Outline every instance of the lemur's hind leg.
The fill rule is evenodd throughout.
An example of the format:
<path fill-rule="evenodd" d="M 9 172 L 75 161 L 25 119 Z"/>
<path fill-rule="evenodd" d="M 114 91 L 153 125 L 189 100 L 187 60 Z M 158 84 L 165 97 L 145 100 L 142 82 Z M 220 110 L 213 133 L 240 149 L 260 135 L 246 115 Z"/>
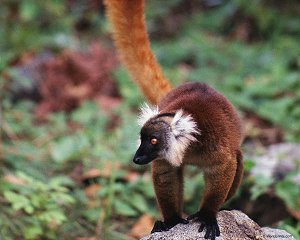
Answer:
<path fill-rule="evenodd" d="M 236 157 L 237 166 L 235 176 L 229 192 L 226 198 L 226 201 L 230 199 L 236 192 L 240 184 L 243 177 L 244 170 L 243 161 L 243 156 L 241 151 L 239 150 L 237 150 Z"/>
<path fill-rule="evenodd" d="M 236 171 L 236 163 L 235 156 L 225 155 L 220 153 L 215 155 L 213 161 L 217 163 L 208 170 L 209 171 L 204 171 L 204 181 L 205 179 L 204 195 L 201 206 L 199 211 L 192 215 L 188 217 L 188 220 L 192 220 L 200 222 L 199 232 L 202 232 L 206 227 L 206 232 L 204 238 L 214 240 L 218 236 L 220 236 L 220 232 L 216 217 L 218 211 L 226 199 L 234 180 Z M 231 166 L 235 165 L 235 167 Z M 226 163 L 223 162 L 226 161 Z"/>

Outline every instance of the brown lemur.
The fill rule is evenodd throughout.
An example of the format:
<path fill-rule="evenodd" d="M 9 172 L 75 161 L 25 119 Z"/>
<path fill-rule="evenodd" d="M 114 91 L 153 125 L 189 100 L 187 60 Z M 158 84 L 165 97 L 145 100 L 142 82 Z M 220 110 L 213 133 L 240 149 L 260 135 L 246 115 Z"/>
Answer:
<path fill-rule="evenodd" d="M 233 196 L 241 182 L 243 171 L 242 155 L 240 148 L 242 137 L 241 122 L 232 104 L 222 95 L 204 83 L 197 82 L 184 84 L 172 90 L 169 83 L 164 77 L 150 48 L 144 18 L 144 0 L 105 0 L 108 18 L 112 24 L 113 36 L 121 60 L 150 103 L 157 105 L 156 108 L 145 105 L 138 120 L 141 126 L 140 137 L 141 143 L 133 159 L 136 164 L 146 164 L 152 162 L 152 177 L 157 200 L 164 221 L 156 221 L 152 232 L 165 231 L 180 223 L 186 223 L 191 220 L 200 222 L 199 232 L 206 229 L 205 238 L 214 239 L 221 234 L 216 219 L 217 212 L 224 202 Z M 193 164 L 200 168 L 204 173 L 205 184 L 203 198 L 199 211 L 189 216 L 187 220 L 182 218 L 183 193 L 183 170 L 185 164 Z"/>

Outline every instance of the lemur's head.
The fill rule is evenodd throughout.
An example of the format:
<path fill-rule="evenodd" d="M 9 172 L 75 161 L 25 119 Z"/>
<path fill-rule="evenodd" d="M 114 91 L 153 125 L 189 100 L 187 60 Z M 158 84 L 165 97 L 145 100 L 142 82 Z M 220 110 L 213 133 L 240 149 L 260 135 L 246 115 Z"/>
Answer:
<path fill-rule="evenodd" d="M 146 164 L 156 159 L 163 159 L 168 161 L 175 166 L 179 166 L 182 162 L 187 147 L 193 142 L 197 140 L 196 137 L 199 133 L 197 126 L 193 119 L 190 115 L 184 115 L 184 113 L 181 109 L 171 113 L 160 113 L 157 108 L 152 108 L 147 105 L 141 108 L 141 113 L 139 119 L 139 125 L 142 127 L 140 133 L 140 145 L 133 159 L 134 163 L 142 165 L 142 164 Z"/>

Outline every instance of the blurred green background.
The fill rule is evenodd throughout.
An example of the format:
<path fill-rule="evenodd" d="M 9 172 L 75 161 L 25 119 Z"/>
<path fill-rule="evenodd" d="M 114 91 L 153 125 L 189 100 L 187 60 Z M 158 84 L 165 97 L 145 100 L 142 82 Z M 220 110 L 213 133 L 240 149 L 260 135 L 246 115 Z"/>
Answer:
<path fill-rule="evenodd" d="M 0 8 L 0 98 L 1 103 L 0 188 L 0 239 L 136 239 L 150 232 L 154 219 L 159 218 L 151 181 L 150 167 L 134 166 L 131 160 L 135 150 L 139 131 L 136 122 L 139 107 L 145 100 L 118 62 L 109 32 L 109 25 L 105 18 L 103 2 L 99 0 L 2 0 Z M 164 1 L 150 0 L 146 3 L 146 17 L 153 50 L 167 77 L 175 86 L 187 81 L 204 81 L 225 94 L 238 109 L 245 125 L 245 165 L 247 170 L 242 186 L 235 199 L 225 206 L 243 210 L 261 224 L 284 228 L 300 240 L 299 208 L 300 189 L 290 178 L 299 171 L 299 167 L 281 179 L 254 178 L 250 170 L 256 165 L 251 156 L 275 143 L 300 143 L 300 1 L 260 0 L 247 1 L 237 0 L 168 0 Z M 196 168 L 188 168 L 185 190 L 185 213 L 190 214 L 196 211 L 199 205 L 203 180 Z M 285 210 L 275 221 L 263 221 L 249 209 L 249 205 L 261 204 L 260 197 L 272 195 Z"/>

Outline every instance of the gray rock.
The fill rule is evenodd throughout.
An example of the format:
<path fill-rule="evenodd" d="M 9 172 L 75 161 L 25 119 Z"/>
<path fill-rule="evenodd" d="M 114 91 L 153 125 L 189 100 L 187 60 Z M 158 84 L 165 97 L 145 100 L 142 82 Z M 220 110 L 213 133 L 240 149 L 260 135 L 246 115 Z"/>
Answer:
<path fill-rule="evenodd" d="M 299 173 L 295 175 L 293 179 L 296 184 L 300 186 L 300 167 L 299 169 L 300 163 L 300 144 L 288 143 L 277 144 L 271 145 L 264 150 L 260 156 L 252 156 L 256 166 L 252 169 L 252 174 L 255 176 L 262 176 L 276 181 L 284 178 L 288 174 L 292 171 L 296 171 Z"/>
<path fill-rule="evenodd" d="M 235 210 L 231 211 L 226 211 L 224 210 L 219 212 L 217 218 L 221 233 L 221 236 L 216 238 L 216 240 L 282 240 L 294 240 L 295 238 L 290 234 L 283 230 L 268 228 L 262 228 L 256 223 L 243 213 L 239 211 Z M 193 240 L 204 239 L 205 229 L 202 233 L 198 233 L 199 223 L 190 223 L 185 225 L 179 224 L 174 227 L 168 231 L 164 232 L 158 232 L 142 238 L 141 240 Z"/>

